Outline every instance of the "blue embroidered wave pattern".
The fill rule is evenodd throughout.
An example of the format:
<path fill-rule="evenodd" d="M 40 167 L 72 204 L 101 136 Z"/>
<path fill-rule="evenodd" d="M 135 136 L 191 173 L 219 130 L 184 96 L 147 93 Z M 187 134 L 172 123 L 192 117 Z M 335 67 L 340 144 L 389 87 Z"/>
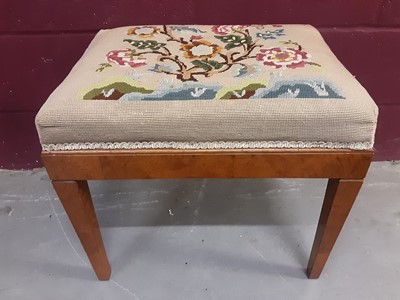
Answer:
<path fill-rule="evenodd" d="M 170 100 L 207 100 L 252 99 L 266 99 L 281 98 L 285 99 L 302 98 L 319 99 L 328 98 L 345 99 L 331 83 L 321 80 L 293 80 L 291 81 L 285 80 L 273 82 L 268 86 L 261 83 L 252 83 L 240 89 L 223 89 L 222 84 L 188 83 L 182 83 L 168 89 L 159 89 L 153 90 L 137 86 L 124 82 L 117 82 L 107 85 L 98 87 L 93 89 L 84 95 L 84 100 L 110 100 L 133 101 Z"/>

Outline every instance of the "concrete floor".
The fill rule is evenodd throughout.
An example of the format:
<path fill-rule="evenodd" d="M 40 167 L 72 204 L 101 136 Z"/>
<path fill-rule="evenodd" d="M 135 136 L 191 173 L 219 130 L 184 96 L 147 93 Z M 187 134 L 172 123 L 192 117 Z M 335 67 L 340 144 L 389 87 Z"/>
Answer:
<path fill-rule="evenodd" d="M 0 171 L 0 299 L 134 299 L 138 300 L 163 299 L 255 299 L 347 299 L 400 299 L 400 163 L 380 162 L 372 165 L 366 182 L 322 275 L 319 280 L 308 280 L 304 271 L 312 243 L 324 191 L 326 180 L 285 180 L 279 179 L 257 180 L 150 180 L 94 182 L 90 185 L 107 252 L 113 269 L 112 280 L 108 282 L 97 281 L 70 223 L 43 169 L 31 171 Z"/>

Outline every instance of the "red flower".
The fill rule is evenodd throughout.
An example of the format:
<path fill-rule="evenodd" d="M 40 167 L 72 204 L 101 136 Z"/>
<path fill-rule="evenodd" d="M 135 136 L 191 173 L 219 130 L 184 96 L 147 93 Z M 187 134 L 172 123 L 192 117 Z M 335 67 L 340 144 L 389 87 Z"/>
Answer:
<path fill-rule="evenodd" d="M 261 49 L 260 53 L 256 54 L 256 59 L 259 61 L 263 61 L 264 65 L 267 65 L 276 68 L 293 68 L 304 67 L 306 63 L 311 56 L 307 52 L 295 49 L 294 48 L 274 47 L 275 48 Z"/>
<path fill-rule="evenodd" d="M 114 50 L 108 53 L 106 57 L 109 62 L 112 62 L 122 66 L 137 67 L 146 65 L 146 59 L 142 57 L 137 57 L 139 56 L 135 55 L 135 50 L 127 49 L 125 50 Z"/>
<path fill-rule="evenodd" d="M 240 31 L 249 27 L 245 25 L 215 25 L 211 28 L 214 33 L 220 35 L 226 35 L 232 33 L 234 33 L 235 30 Z"/>

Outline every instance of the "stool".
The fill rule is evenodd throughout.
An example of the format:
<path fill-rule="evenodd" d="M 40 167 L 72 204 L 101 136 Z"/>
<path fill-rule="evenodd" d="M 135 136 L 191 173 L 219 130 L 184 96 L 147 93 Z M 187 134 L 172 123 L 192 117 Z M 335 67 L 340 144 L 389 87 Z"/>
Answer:
<path fill-rule="evenodd" d="M 366 91 L 335 57 L 317 30 L 309 25 L 218 25 L 212 26 L 186 25 L 133 26 L 100 31 L 65 80 L 50 96 L 37 115 L 36 123 L 43 150 L 42 157 L 49 176 L 99 279 L 106 280 L 110 279 L 111 270 L 105 251 L 86 180 L 125 179 L 204 178 L 329 178 L 328 185 L 307 270 L 308 278 L 319 277 L 367 173 L 373 154 L 373 144 L 378 112 L 377 107 Z"/>

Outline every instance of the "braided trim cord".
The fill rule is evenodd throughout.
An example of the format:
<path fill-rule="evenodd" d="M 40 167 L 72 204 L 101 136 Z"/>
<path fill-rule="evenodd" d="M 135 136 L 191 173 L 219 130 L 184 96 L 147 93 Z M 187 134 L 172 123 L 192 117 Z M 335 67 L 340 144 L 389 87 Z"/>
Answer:
<path fill-rule="evenodd" d="M 43 151 L 95 150 L 110 150 L 123 149 L 127 150 L 132 149 L 191 149 L 193 150 L 198 149 L 202 150 L 211 149 L 294 149 L 307 149 L 314 148 L 337 149 L 368 150 L 373 148 L 373 142 L 353 142 L 349 143 L 343 142 L 313 142 L 291 141 L 213 141 L 211 142 L 98 142 L 76 143 L 46 144 L 42 144 Z"/>

